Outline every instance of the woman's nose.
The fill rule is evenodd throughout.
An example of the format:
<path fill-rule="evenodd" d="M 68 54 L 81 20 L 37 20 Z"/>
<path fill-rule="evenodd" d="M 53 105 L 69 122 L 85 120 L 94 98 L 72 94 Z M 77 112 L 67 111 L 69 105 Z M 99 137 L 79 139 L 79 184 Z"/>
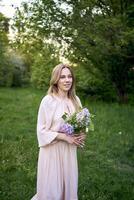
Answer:
<path fill-rule="evenodd" d="M 65 80 L 68 81 L 69 81 L 69 78 L 67 76 Z"/>

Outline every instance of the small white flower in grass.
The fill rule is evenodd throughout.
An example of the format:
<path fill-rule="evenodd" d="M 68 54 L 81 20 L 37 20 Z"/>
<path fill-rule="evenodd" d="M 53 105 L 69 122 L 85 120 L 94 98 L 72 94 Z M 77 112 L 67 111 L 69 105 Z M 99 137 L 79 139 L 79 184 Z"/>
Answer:
<path fill-rule="evenodd" d="M 117 133 L 120 135 L 123 133 L 121 131 Z"/>

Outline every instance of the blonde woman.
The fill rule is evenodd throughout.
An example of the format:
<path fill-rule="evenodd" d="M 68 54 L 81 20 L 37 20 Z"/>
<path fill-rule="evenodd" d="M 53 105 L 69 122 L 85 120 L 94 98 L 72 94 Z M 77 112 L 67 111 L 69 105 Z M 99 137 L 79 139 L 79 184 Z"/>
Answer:
<path fill-rule="evenodd" d="M 48 93 L 42 100 L 39 108 L 37 124 L 37 135 L 39 147 L 38 167 L 37 174 L 37 192 L 31 200 L 78 200 L 77 192 L 78 182 L 78 177 L 77 154 L 77 147 L 83 147 L 85 138 L 84 132 L 78 136 L 77 135 L 69 136 L 63 133 L 59 133 L 59 128 L 64 121 L 61 116 L 66 112 L 70 115 L 81 108 L 81 103 L 79 99 L 75 93 L 75 89 L 74 76 L 71 68 L 67 65 L 63 64 L 58 64 L 53 70 L 50 83 L 50 88 L 48 89 Z"/>

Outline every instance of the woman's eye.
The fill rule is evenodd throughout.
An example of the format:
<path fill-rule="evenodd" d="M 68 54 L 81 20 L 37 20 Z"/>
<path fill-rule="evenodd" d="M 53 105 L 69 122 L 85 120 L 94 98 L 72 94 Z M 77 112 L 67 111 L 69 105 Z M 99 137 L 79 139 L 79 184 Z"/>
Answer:
<path fill-rule="evenodd" d="M 68 78 L 72 78 L 71 74 Z"/>
<path fill-rule="evenodd" d="M 65 76 L 60 76 L 61 79 L 65 78 Z"/>
<path fill-rule="evenodd" d="M 60 79 L 62 79 L 66 78 L 66 76 L 60 76 Z M 68 78 L 72 78 L 72 75 L 69 75 Z"/>

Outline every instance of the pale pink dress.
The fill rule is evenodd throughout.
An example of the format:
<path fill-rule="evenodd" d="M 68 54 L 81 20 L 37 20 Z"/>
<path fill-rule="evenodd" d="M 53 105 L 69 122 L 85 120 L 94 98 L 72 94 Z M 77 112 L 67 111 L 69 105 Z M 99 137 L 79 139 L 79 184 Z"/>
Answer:
<path fill-rule="evenodd" d="M 61 117 L 65 111 L 71 114 L 76 111 L 71 101 L 66 102 L 59 98 L 55 96 L 47 95 L 42 100 L 39 108 L 37 126 L 37 136 L 40 149 L 39 150 L 38 164 L 37 177 L 37 190 L 35 196 L 30 200 L 78 200 L 77 192 L 78 182 L 78 177 L 77 154 L 77 146 L 69 144 L 63 141 L 59 141 L 55 139 L 58 134 L 59 126 L 65 121 Z M 79 103 L 81 102 L 77 96 Z"/>

